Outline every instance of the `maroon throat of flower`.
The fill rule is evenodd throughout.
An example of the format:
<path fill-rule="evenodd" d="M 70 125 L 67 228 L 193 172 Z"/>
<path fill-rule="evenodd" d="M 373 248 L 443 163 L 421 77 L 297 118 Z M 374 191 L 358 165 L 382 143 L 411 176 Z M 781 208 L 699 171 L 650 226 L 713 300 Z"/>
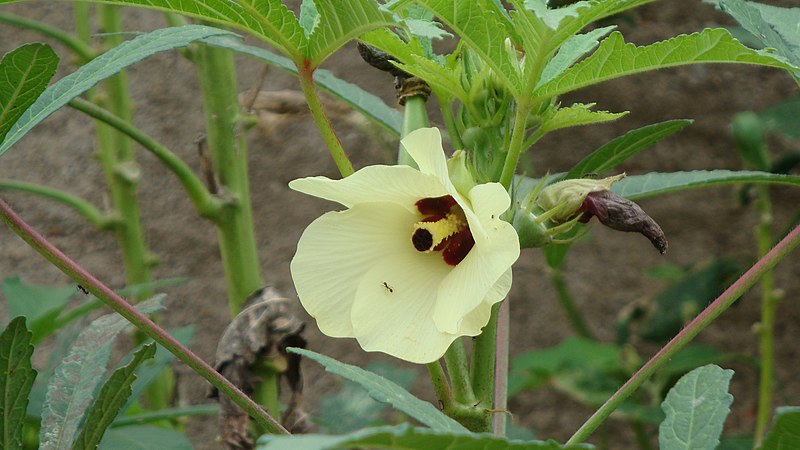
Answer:
<path fill-rule="evenodd" d="M 452 266 L 458 265 L 467 255 L 475 243 L 463 211 L 452 196 L 448 195 L 442 197 L 430 198 L 424 198 L 416 202 L 416 206 L 423 218 L 415 224 L 412 236 L 412 243 L 417 251 L 425 253 L 435 252 L 441 252 L 444 262 Z"/>

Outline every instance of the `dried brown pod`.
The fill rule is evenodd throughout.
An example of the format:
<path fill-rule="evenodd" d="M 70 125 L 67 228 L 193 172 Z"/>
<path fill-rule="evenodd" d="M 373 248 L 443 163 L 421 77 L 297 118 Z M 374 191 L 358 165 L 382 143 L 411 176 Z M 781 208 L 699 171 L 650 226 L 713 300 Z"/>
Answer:
<path fill-rule="evenodd" d="M 306 415 L 300 408 L 302 396 L 302 380 L 299 355 L 286 352 L 286 347 L 305 347 L 306 342 L 301 334 L 305 325 L 291 313 L 290 300 L 284 298 L 274 289 L 268 287 L 257 291 L 249 298 L 244 309 L 238 314 L 227 328 L 217 346 L 215 369 L 248 395 L 252 393 L 260 381 L 257 370 L 264 360 L 269 360 L 272 366 L 281 371 L 281 378 L 285 378 L 291 391 L 289 405 L 281 420 L 290 432 L 306 432 L 310 424 Z M 226 449 L 253 449 L 253 442 L 247 432 L 249 417 L 245 412 L 226 397 L 220 396 L 220 432 Z M 218 392 L 214 391 L 211 396 L 216 397 Z"/>
<path fill-rule="evenodd" d="M 659 225 L 635 203 L 609 190 L 602 191 L 592 192 L 587 195 L 579 209 L 583 214 L 580 221 L 586 223 L 593 217 L 597 217 L 601 223 L 613 229 L 620 231 L 641 233 L 650 240 L 653 245 L 662 255 L 668 251 L 668 244 L 665 234 Z"/>

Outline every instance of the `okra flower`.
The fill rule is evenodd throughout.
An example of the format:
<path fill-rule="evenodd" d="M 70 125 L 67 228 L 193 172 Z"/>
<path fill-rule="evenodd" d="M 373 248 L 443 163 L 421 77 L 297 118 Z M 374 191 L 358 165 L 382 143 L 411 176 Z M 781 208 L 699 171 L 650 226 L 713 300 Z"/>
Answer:
<path fill-rule="evenodd" d="M 451 181 L 438 129 L 428 128 L 411 132 L 401 143 L 420 169 L 404 166 L 368 166 L 341 180 L 313 177 L 294 180 L 288 185 L 294 190 L 339 203 L 348 209 L 324 214 L 309 225 L 302 236 L 291 264 L 292 277 L 302 305 L 316 320 L 321 332 L 332 337 L 353 337 L 367 351 L 380 351 L 411 362 L 428 363 L 440 358 L 456 337 L 477 335 L 488 322 L 492 305 L 502 300 L 511 287 L 511 266 L 519 256 L 519 242 L 514 228 L 499 217 L 511 205 L 508 193 L 497 183 L 474 185 L 459 183 L 460 189 L 469 188 L 468 192 L 460 192 Z"/>

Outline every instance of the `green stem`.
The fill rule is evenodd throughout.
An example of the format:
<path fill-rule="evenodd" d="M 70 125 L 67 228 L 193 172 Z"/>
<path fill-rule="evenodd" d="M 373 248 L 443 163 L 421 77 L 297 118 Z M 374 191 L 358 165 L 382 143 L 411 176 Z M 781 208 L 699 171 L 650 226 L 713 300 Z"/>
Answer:
<path fill-rule="evenodd" d="M 440 103 L 440 108 L 444 123 L 451 141 L 451 144 L 455 150 L 464 149 L 464 145 L 461 139 L 452 111 L 452 102 L 448 102 L 447 104 Z"/>
<path fill-rule="evenodd" d="M 448 408 L 455 403 L 455 399 L 446 375 L 439 360 L 427 364 L 426 366 L 430 375 L 435 394 L 440 402 L 443 410 Z"/>
<path fill-rule="evenodd" d="M 642 367 L 589 418 L 566 443 L 570 445 L 584 442 L 591 434 L 613 411 L 640 386 L 659 368 L 669 361 L 671 357 L 687 344 L 698 334 L 729 307 L 750 288 L 757 283 L 762 276 L 774 268 L 776 264 L 784 258 L 800 244 L 800 225 L 792 231 L 706 308 Z"/>
<path fill-rule="evenodd" d="M 225 201 L 211 194 L 201 180 L 185 162 L 157 141 L 144 133 L 129 122 L 125 121 L 101 107 L 80 98 L 74 98 L 68 105 L 110 126 L 134 140 L 160 160 L 179 180 L 199 214 L 212 220 L 217 220 L 222 213 L 226 205 Z"/>
<path fill-rule="evenodd" d="M 523 150 L 523 145 L 526 129 L 526 124 L 531 108 L 528 104 L 522 103 L 517 103 L 515 111 L 514 123 L 512 131 L 511 138 L 499 182 L 509 191 L 513 179 L 520 156 Z"/>
<path fill-rule="evenodd" d="M 505 436 L 506 432 L 508 392 L 509 341 L 510 313 L 510 305 L 507 298 L 500 303 L 498 310 L 498 321 L 496 341 L 495 371 L 494 375 L 493 430 L 494 435 Z"/>
<path fill-rule="evenodd" d="M 228 207 L 216 220 L 221 255 L 226 279 L 229 304 L 232 316 L 238 314 L 249 295 L 263 286 L 252 217 L 251 199 L 249 189 L 246 143 L 237 122 L 239 117 L 238 88 L 233 56 L 226 50 L 203 45 L 197 48 L 197 66 L 203 100 L 208 145 L 216 173 L 225 192 L 237 200 L 236 204 Z"/>
<path fill-rule="evenodd" d="M 492 309 L 490 320 L 484 328 L 482 333 L 473 340 L 473 355 L 471 372 L 472 378 L 472 388 L 477 402 L 488 408 L 492 405 L 494 389 L 494 376 L 498 311 L 499 305 L 496 304 Z"/>
<path fill-rule="evenodd" d="M 114 228 L 120 222 L 115 218 L 105 214 L 89 202 L 81 198 L 62 190 L 32 183 L 10 180 L 0 180 L 0 190 L 5 189 L 26 192 L 30 193 L 59 202 L 75 210 L 90 222 L 95 227 L 102 230 L 109 230 Z"/>
<path fill-rule="evenodd" d="M 773 414 L 772 407 L 772 400 L 774 388 L 774 327 L 777 308 L 780 298 L 774 287 L 774 277 L 772 271 L 768 271 L 763 276 L 760 283 L 761 305 L 761 317 L 758 329 L 760 356 L 760 369 L 758 405 L 754 438 L 754 444 L 757 448 L 761 443 Z M 758 186 L 758 195 L 757 206 L 760 218 L 759 223 L 756 228 L 756 234 L 759 258 L 764 256 L 769 250 L 772 243 L 771 227 L 773 223 L 773 218 L 768 186 Z"/>
<path fill-rule="evenodd" d="M 325 113 L 313 79 L 313 68 L 302 66 L 298 66 L 298 75 L 301 87 L 314 120 L 342 177 L 346 177 L 354 173 L 354 169 L 331 124 Z"/>
<path fill-rule="evenodd" d="M 470 381 L 467 356 L 463 341 L 459 338 L 454 341 L 445 353 L 444 358 L 446 365 L 455 400 L 460 403 L 467 405 L 475 405 L 476 399 Z"/>
<path fill-rule="evenodd" d="M 113 428 L 121 427 L 125 426 L 146 424 L 161 421 L 178 419 L 187 417 L 206 416 L 211 416 L 219 414 L 220 408 L 219 403 L 211 403 L 207 404 L 193 405 L 183 407 L 166 409 L 157 411 L 123 416 L 115 419 L 111 426 Z"/>
<path fill-rule="evenodd" d="M 595 339 L 588 327 L 580 311 L 575 305 L 572 296 L 564 279 L 563 274 L 560 268 L 552 268 L 549 273 L 550 280 L 556 291 L 559 302 L 569 321 L 574 332 L 579 336 L 590 339 Z"/>
<path fill-rule="evenodd" d="M 289 434 L 281 425 L 235 386 L 200 358 L 120 296 L 56 248 L 18 216 L 4 200 L 0 199 L 0 217 L 10 229 L 66 275 L 85 288 L 145 334 L 161 345 L 200 375 L 247 412 L 257 423 L 275 432 Z"/>
<path fill-rule="evenodd" d="M 421 95 L 407 96 L 405 102 L 403 127 L 401 137 L 403 138 L 413 131 L 422 128 L 429 127 L 429 120 L 426 107 L 426 97 Z M 418 167 L 416 163 L 405 150 L 401 144 L 398 151 L 398 165 L 407 165 L 416 168 Z"/>
<path fill-rule="evenodd" d="M 80 39 L 65 32 L 58 28 L 52 27 L 39 21 L 33 20 L 7 13 L 0 12 L 0 23 L 4 23 L 22 28 L 29 29 L 49 38 L 53 39 L 65 46 L 78 56 L 81 64 L 88 62 L 95 57 L 95 53 L 92 48 Z"/>

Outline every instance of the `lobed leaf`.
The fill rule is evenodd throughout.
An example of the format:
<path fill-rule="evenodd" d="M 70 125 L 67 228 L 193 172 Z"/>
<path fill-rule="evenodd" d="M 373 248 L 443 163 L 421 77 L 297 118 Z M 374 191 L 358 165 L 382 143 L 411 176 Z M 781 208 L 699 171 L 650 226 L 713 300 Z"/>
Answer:
<path fill-rule="evenodd" d="M 714 365 L 708 365 L 693 370 L 682 377 L 669 392 L 662 405 L 666 418 L 659 427 L 659 445 L 661 450 L 706 449 L 714 449 L 719 443 L 719 438 L 734 397 L 728 393 L 728 385 L 733 374 L 733 370 L 726 370 Z"/>
<path fill-rule="evenodd" d="M 753 183 L 768 183 L 785 184 L 800 186 L 800 176 L 785 175 L 754 171 L 708 170 L 693 171 L 666 173 L 653 173 L 637 176 L 629 176 L 615 183 L 612 187 L 612 191 L 629 199 L 638 199 L 672 192 L 724 184 Z"/>
<path fill-rule="evenodd" d="M 40 431 L 40 450 L 70 448 L 79 425 L 97 387 L 106 371 L 106 365 L 110 356 L 114 338 L 130 324 L 119 314 L 108 314 L 93 321 L 78 337 L 71 348 L 69 353 L 57 368 L 49 381 L 42 416 L 42 423 Z M 145 313 L 151 313 L 161 308 L 165 296 L 161 295 L 137 305 L 137 309 Z"/>
<path fill-rule="evenodd" d="M 157 53 L 178 48 L 184 47 L 197 40 L 216 35 L 233 35 L 233 33 L 216 28 L 198 25 L 186 25 L 188 26 L 166 28 L 140 35 L 113 48 L 52 85 L 30 106 L 9 131 L 0 147 L 0 156 L 35 126 L 57 110 L 101 81 L 116 74 L 127 67 Z"/>
<path fill-rule="evenodd" d="M 348 380 L 358 384 L 368 391 L 371 397 L 380 402 L 391 404 L 395 408 L 434 430 L 450 433 L 469 433 L 463 426 L 443 413 L 431 404 L 415 397 L 397 384 L 378 375 L 355 366 L 343 363 L 334 359 L 308 350 L 297 348 L 291 348 L 290 351 L 313 360 L 324 366 L 327 371 L 341 376 Z"/>
<path fill-rule="evenodd" d="M 131 386 L 136 379 L 135 371 L 145 361 L 155 356 L 156 346 L 153 342 L 144 346 L 134 354 L 133 358 L 129 364 L 114 371 L 102 388 L 98 396 L 87 413 L 83 428 L 73 444 L 73 450 L 92 449 L 98 446 L 106 430 L 114 420 L 132 393 Z"/>
<path fill-rule="evenodd" d="M 800 448 L 800 407 L 784 407 L 778 409 L 775 417 L 773 420 L 774 424 L 772 428 L 768 433 L 763 443 L 757 450 L 790 450 Z"/>
<path fill-rule="evenodd" d="M 3 279 L 2 291 L 7 300 L 10 317 L 25 316 L 29 322 L 33 337 L 32 341 L 36 343 L 47 337 L 55 331 L 57 326 L 57 318 L 68 302 L 76 293 L 75 285 L 65 286 L 53 286 L 29 285 L 22 282 L 18 276 Z"/>
<path fill-rule="evenodd" d="M 562 73 L 579 59 L 599 45 L 599 39 L 604 37 L 613 30 L 617 26 L 609 26 L 596 29 L 586 33 L 574 35 L 569 38 L 559 47 L 558 51 L 555 55 L 547 64 L 543 70 L 536 86 L 537 87 L 551 80 L 558 75 Z"/>
<path fill-rule="evenodd" d="M 606 111 L 592 111 L 591 109 L 595 103 L 587 104 L 576 103 L 570 106 L 559 108 L 556 111 L 551 117 L 547 117 L 541 127 L 542 131 L 549 132 L 564 128 L 606 122 L 616 120 L 628 114 L 627 112 L 617 113 L 613 113 Z"/>
<path fill-rule="evenodd" d="M 585 157 L 570 169 L 563 178 L 568 179 L 583 177 L 586 173 L 595 173 L 600 174 L 612 169 L 634 155 L 667 137 L 682 130 L 694 121 L 681 118 L 650 125 L 628 132 L 610 141 Z"/>
<path fill-rule="evenodd" d="M 338 78 L 329 71 L 318 68 L 314 73 L 314 80 L 318 86 L 333 96 L 349 105 L 396 136 L 400 136 L 402 128 L 402 115 L 394 108 L 388 106 L 378 97 L 362 89 L 358 86 Z M 289 73 L 297 75 L 297 68 L 289 59 L 261 48 L 244 44 L 239 38 L 228 36 L 215 36 L 202 40 L 207 44 L 232 50 L 264 61 Z"/>
<path fill-rule="evenodd" d="M 797 68 L 784 61 L 781 57 L 763 50 L 754 50 L 744 46 L 723 29 L 708 29 L 688 35 L 682 35 L 646 46 L 638 46 L 624 42 L 622 35 L 618 32 L 614 32 L 602 42 L 597 50 L 585 59 L 536 89 L 533 94 L 535 98 L 547 98 L 612 79 L 646 71 L 697 63 L 748 63 L 793 70 Z"/>
<path fill-rule="evenodd" d="M 319 0 L 315 3 L 319 18 L 308 39 L 308 46 L 305 56 L 309 61 L 310 66 L 315 68 L 336 50 L 347 42 L 373 29 L 397 25 L 390 13 L 379 9 L 379 4 L 373 0 L 350 0 L 346 1 L 334 0 Z"/>
<path fill-rule="evenodd" d="M 487 434 L 448 434 L 442 431 L 412 427 L 407 424 L 397 426 L 370 428 L 340 436 L 320 435 L 297 435 L 291 436 L 265 435 L 260 438 L 257 444 L 258 450 L 318 450 L 348 448 L 374 448 L 410 450 L 414 449 L 427 450 L 449 450 L 453 449 L 470 450 L 547 450 L 570 449 L 590 449 L 595 447 L 586 444 L 561 446 L 554 441 L 518 441 Z"/>
<path fill-rule="evenodd" d="M 22 449 L 22 433 L 28 401 L 28 397 L 37 374 L 31 365 L 31 358 L 34 348 L 31 344 L 32 334 L 26 327 L 24 317 L 16 317 L 6 327 L 0 335 L 0 394 L 3 398 L 0 402 L 0 448 L 11 450 Z"/>
<path fill-rule="evenodd" d="M 163 11 L 176 13 L 239 29 L 253 35 L 266 42 L 294 60 L 299 62 L 302 58 L 302 49 L 308 44 L 305 34 L 296 16 L 279 0 L 91 0 L 95 2 L 144 7 Z"/>
<path fill-rule="evenodd" d="M 34 102 L 44 90 L 57 69 L 59 58 L 49 45 L 40 43 L 35 43 L 22 46 L 4 55 L 0 63 L 0 143 L 4 139 L 7 133 L 20 117 Z"/>

